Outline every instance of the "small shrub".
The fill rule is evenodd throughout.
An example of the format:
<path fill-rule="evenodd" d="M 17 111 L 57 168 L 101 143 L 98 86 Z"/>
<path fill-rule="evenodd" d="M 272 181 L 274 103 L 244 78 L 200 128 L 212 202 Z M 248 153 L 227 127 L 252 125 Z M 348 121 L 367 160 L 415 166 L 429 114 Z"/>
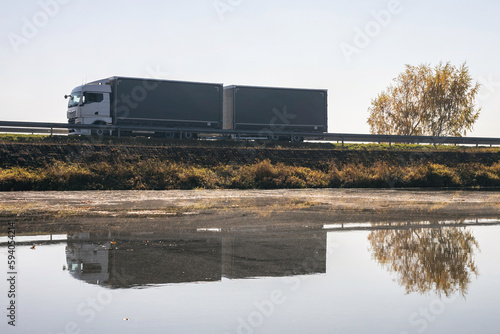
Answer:
<path fill-rule="evenodd" d="M 455 169 L 443 165 L 437 164 L 431 164 L 433 163 L 427 165 L 427 171 L 425 177 L 425 183 L 432 187 L 453 187 L 461 185 L 461 181 Z"/>

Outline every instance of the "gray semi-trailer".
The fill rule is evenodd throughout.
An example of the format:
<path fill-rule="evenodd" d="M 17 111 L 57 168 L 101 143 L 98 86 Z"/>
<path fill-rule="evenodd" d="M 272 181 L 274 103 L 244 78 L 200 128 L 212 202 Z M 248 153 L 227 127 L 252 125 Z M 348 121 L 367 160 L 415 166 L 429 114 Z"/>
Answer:
<path fill-rule="evenodd" d="M 225 129 L 258 131 L 260 135 L 272 139 L 292 139 L 285 133 L 296 132 L 315 132 L 322 133 L 327 132 L 327 90 L 286 88 L 239 86 L 224 86 L 223 123 Z M 293 138 L 295 142 L 301 138 Z"/>
<path fill-rule="evenodd" d="M 187 128 L 222 129 L 222 110 L 223 88 L 222 84 L 175 81 L 138 78 L 112 77 L 96 81 L 75 88 L 69 96 L 68 113 L 68 123 L 73 124 L 118 125 L 118 126 Z M 90 130 L 80 129 L 71 129 L 70 134 L 91 135 Z M 182 133 L 187 138 L 192 138 L 196 136 L 196 131 Z M 99 134 L 104 134 L 105 130 L 93 130 Z M 174 137 L 175 133 L 166 133 L 166 137 Z"/>

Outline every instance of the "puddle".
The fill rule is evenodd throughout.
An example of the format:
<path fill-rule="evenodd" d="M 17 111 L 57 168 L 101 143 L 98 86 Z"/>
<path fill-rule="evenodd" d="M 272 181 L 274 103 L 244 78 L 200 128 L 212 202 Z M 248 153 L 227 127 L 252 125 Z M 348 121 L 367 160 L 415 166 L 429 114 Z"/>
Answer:
<path fill-rule="evenodd" d="M 3 307 L 2 333 L 231 333 L 448 333 L 495 332 L 499 329 L 500 269 L 498 263 L 500 228 L 496 220 L 478 221 L 459 221 L 396 223 L 373 226 L 369 223 L 325 225 L 323 230 L 282 232 L 240 228 L 226 231 L 216 228 L 208 228 L 168 234 L 150 233 L 74 233 L 66 235 L 29 236 L 17 237 L 17 317 L 15 330 L 7 325 L 7 309 Z M 6 267 L 8 249 L 5 238 L 0 240 L 0 251 Z M 8 290 L 7 281 L 3 279 L 0 286 L 3 292 Z M 3 293 L 1 301 L 4 306 L 8 303 L 7 293 Z"/>

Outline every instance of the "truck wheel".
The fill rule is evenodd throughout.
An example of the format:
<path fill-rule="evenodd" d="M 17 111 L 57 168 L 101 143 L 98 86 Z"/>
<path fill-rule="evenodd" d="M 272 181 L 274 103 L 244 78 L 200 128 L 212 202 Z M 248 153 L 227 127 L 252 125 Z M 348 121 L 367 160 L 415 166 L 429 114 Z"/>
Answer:
<path fill-rule="evenodd" d="M 183 134 L 183 137 L 186 139 L 190 139 L 188 140 L 194 139 L 196 138 L 196 134 L 195 133 L 187 132 Z"/>
<path fill-rule="evenodd" d="M 96 132 L 96 134 L 100 136 L 104 135 L 104 130 L 102 129 L 98 129 L 94 131 Z"/>
<path fill-rule="evenodd" d="M 105 130 L 101 129 L 92 129 L 91 131 L 91 135 L 96 136 L 96 135 L 99 136 L 103 136 L 105 134 Z"/>
<path fill-rule="evenodd" d="M 298 135 L 294 135 L 291 137 L 291 141 L 293 142 L 297 142 L 299 143 L 304 141 L 304 137 L 302 137 Z"/>
<path fill-rule="evenodd" d="M 173 132 L 166 132 L 164 135 L 165 138 L 170 139 L 174 139 L 175 137 L 175 133 Z"/>
<path fill-rule="evenodd" d="M 91 135 L 103 136 L 106 132 L 106 130 L 102 129 L 91 129 Z M 107 124 L 103 121 L 97 121 L 92 125 L 105 125 Z"/>
<path fill-rule="evenodd" d="M 276 135 L 275 135 L 268 136 L 268 139 L 274 141 L 278 141 L 282 138 L 280 136 Z"/>

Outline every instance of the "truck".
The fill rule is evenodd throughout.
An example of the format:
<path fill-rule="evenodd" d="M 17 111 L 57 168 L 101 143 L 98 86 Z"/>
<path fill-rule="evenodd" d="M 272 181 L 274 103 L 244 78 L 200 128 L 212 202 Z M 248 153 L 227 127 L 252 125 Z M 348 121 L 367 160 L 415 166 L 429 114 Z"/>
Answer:
<path fill-rule="evenodd" d="M 327 90 L 245 86 L 232 85 L 224 87 L 223 122 L 223 128 L 233 130 L 248 130 L 257 131 L 259 135 L 274 140 L 284 140 L 300 141 L 304 139 L 299 135 L 295 136 L 293 132 L 323 133 L 327 131 Z"/>
<path fill-rule="evenodd" d="M 117 76 L 91 82 L 73 89 L 70 95 L 64 97 L 69 99 L 67 115 L 69 124 L 79 124 L 128 126 L 136 128 L 132 131 L 123 131 L 122 135 L 133 135 L 139 133 L 150 133 L 150 131 L 141 131 L 140 127 L 149 128 L 153 127 L 197 129 L 222 129 L 222 111 L 223 85 L 214 83 L 204 83 L 138 78 L 121 77 Z M 112 134 L 106 132 L 105 128 L 87 129 L 69 129 L 69 134 L 73 135 Z M 186 138 L 191 139 L 196 137 L 196 131 L 186 131 L 181 134 Z M 176 136 L 178 132 L 162 132 L 158 134 L 171 138 Z"/>
<path fill-rule="evenodd" d="M 125 235 L 104 230 L 69 234 L 66 249 L 67 269 L 73 278 L 92 284 L 97 284 L 114 288 L 125 288 L 163 284 L 170 284 L 196 282 L 214 282 L 221 281 L 223 277 L 231 279 L 243 279 L 259 277 L 283 277 L 301 275 L 322 274 L 326 273 L 326 231 L 305 231 L 284 235 L 280 232 L 266 230 L 261 228 L 235 227 L 228 233 L 218 233 L 198 231 L 194 232 L 189 231 L 157 233 L 148 236 L 146 241 L 141 233 Z"/>
<path fill-rule="evenodd" d="M 107 126 L 118 126 L 121 135 L 130 136 L 143 134 L 175 138 L 196 139 L 201 132 L 210 134 L 211 129 L 221 138 L 239 137 L 259 139 L 300 141 L 304 139 L 299 133 L 327 133 L 327 90 L 247 86 L 235 85 L 225 87 L 221 84 L 121 77 L 111 77 L 76 87 L 70 94 L 64 97 L 69 99 L 67 115 L 69 124 L 99 125 L 104 126 L 90 129 L 75 128 L 69 130 L 69 135 L 95 135 L 114 134 Z"/>

